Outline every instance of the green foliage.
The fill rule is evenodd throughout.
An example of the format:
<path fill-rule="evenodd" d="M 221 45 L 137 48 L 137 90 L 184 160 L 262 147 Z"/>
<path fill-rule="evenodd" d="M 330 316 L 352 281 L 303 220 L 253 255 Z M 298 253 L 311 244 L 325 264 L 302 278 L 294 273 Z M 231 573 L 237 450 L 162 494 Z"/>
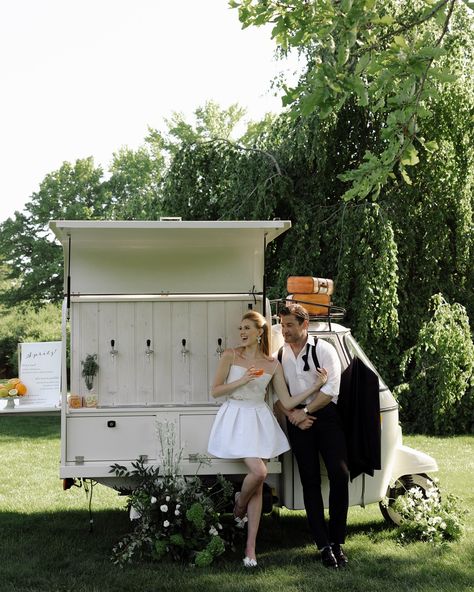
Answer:
<path fill-rule="evenodd" d="M 218 476 L 215 482 L 207 484 L 197 476 L 183 476 L 178 469 L 183 450 L 176 448 L 176 436 L 174 424 L 168 422 L 157 425 L 161 451 L 161 463 L 157 466 L 145 466 L 145 462 L 140 459 L 131 464 L 133 468 L 130 472 L 125 466 L 114 464 L 110 470 L 117 476 L 133 483 L 133 488 L 123 492 L 128 494 L 128 506 L 131 518 L 135 523 L 133 531 L 125 536 L 113 549 L 113 561 L 122 566 L 135 560 L 148 560 L 161 561 L 167 558 L 176 561 L 191 563 L 197 566 L 206 566 L 223 553 L 233 540 L 233 531 L 220 523 L 220 513 L 226 506 L 233 494 L 233 485 L 222 476 Z"/>
<path fill-rule="evenodd" d="M 435 143 L 426 143 L 420 132 L 420 122 L 429 114 L 428 99 L 437 96 L 441 88 L 456 80 L 449 57 L 464 40 L 465 30 L 473 32 L 473 24 L 465 4 L 456 0 L 443 0 L 439 2 L 413 1 L 346 0 L 339 2 L 297 0 L 287 1 L 231 0 L 230 6 L 238 9 L 243 27 L 273 23 L 272 37 L 284 54 L 294 48 L 307 59 L 306 70 L 293 88 L 284 87 L 286 92 L 282 103 L 291 106 L 294 117 L 306 117 L 316 111 L 322 120 L 339 111 L 347 102 L 352 101 L 380 115 L 383 122 L 381 136 L 384 141 L 377 151 L 368 150 L 352 167 L 339 177 L 353 185 L 344 193 L 344 199 L 378 197 L 382 188 L 396 174 L 408 184 L 412 183 L 407 168 L 419 163 L 419 147 L 434 149 Z M 472 51 L 472 38 L 468 45 Z"/>
<path fill-rule="evenodd" d="M 38 312 L 31 307 L 18 308 L 3 312 L 0 316 L 0 377 L 12 377 L 18 375 L 18 344 L 24 342 L 61 341 L 61 313 L 59 305 L 48 304 Z"/>
<path fill-rule="evenodd" d="M 204 142 L 217 139 L 224 140 L 230 140 L 234 134 L 236 126 L 240 123 L 245 114 L 245 109 L 234 103 L 227 108 L 221 108 L 215 101 L 207 101 L 204 106 L 196 108 L 194 112 L 194 122 L 190 124 L 182 113 L 174 112 L 170 119 L 165 119 L 167 130 L 163 132 L 153 129 L 149 130 L 148 140 L 160 146 L 161 150 L 166 152 L 173 158 L 183 145 L 191 145 L 197 142 Z"/>
<path fill-rule="evenodd" d="M 465 308 L 456 303 L 451 305 L 446 302 L 440 293 L 432 297 L 432 318 L 423 324 L 420 330 L 416 344 L 406 352 L 402 362 L 402 372 L 407 381 L 396 389 L 401 408 L 401 419 L 406 427 L 419 433 L 442 434 L 451 434 L 471 431 L 474 420 L 474 391 L 471 387 L 474 382 L 474 347 Z"/>
<path fill-rule="evenodd" d="M 399 329 L 398 308 L 398 251 L 394 236 L 393 224 L 385 212 L 376 204 L 364 204 L 357 207 L 348 208 L 342 223 L 338 271 L 336 278 L 337 292 L 336 301 L 342 306 L 346 306 L 348 314 L 347 318 L 355 334 L 368 355 L 381 368 L 387 369 L 396 362 L 398 349 L 397 342 Z"/>
<path fill-rule="evenodd" d="M 156 150 L 153 142 L 149 141 L 135 151 L 124 147 L 114 154 L 109 171 L 111 175 L 107 181 L 103 181 L 104 190 L 111 195 L 110 209 L 104 217 L 113 219 L 126 220 L 154 220 L 159 218 L 161 211 L 160 199 L 162 179 L 165 167 L 165 159 L 161 149 Z"/>
<path fill-rule="evenodd" d="M 81 374 L 84 378 L 87 387 L 90 391 L 93 387 L 93 380 L 99 369 L 99 366 L 97 362 L 97 354 L 87 354 L 85 360 L 81 360 L 82 370 Z"/>
<path fill-rule="evenodd" d="M 1 294 L 1 302 L 11 307 L 23 303 L 28 303 L 38 308 L 49 302 L 59 302 L 63 293 L 62 250 L 49 231 L 49 222 L 53 219 L 81 219 L 102 218 L 108 206 L 108 197 L 101 183 L 102 169 L 95 167 L 92 158 L 75 161 L 75 165 L 65 162 L 58 171 L 48 174 L 40 185 L 39 191 L 33 195 L 27 207 L 27 214 L 17 213 L 14 219 L 9 218 L 0 225 L 0 252 L 8 269 L 7 278 L 13 280 L 11 286 Z"/>

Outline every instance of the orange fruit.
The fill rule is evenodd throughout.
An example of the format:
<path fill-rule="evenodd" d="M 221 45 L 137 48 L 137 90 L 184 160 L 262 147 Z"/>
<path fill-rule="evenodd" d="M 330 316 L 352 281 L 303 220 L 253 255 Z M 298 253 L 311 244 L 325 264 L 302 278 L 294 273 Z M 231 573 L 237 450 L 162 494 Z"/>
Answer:
<path fill-rule="evenodd" d="M 21 382 L 18 382 L 15 387 L 19 395 L 22 396 L 26 394 L 27 390 L 27 388 L 25 384 Z"/>

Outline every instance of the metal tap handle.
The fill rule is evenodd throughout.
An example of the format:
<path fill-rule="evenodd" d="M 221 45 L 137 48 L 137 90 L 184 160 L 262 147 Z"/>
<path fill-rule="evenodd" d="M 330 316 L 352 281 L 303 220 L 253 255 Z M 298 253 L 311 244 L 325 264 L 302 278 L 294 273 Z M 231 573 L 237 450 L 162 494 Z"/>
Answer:
<path fill-rule="evenodd" d="M 113 339 L 112 338 L 110 342 L 111 348 L 110 353 L 113 357 L 114 356 L 118 353 L 118 350 L 115 349 L 115 340 Z"/>
<path fill-rule="evenodd" d="M 147 357 L 148 360 L 150 357 L 154 352 L 151 348 L 151 339 L 147 339 L 146 341 L 146 345 L 145 354 Z"/>

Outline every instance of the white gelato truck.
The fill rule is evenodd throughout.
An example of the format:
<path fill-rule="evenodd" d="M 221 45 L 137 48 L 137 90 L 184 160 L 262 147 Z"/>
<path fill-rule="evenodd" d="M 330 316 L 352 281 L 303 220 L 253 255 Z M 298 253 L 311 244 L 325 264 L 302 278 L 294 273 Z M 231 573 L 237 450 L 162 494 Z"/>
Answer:
<path fill-rule="evenodd" d="M 291 227 L 289 220 L 206 222 L 167 219 L 159 221 L 52 221 L 50 226 L 64 250 L 63 342 L 60 477 L 65 480 L 90 479 L 109 486 L 118 486 L 118 479 L 110 474 L 111 465 L 118 463 L 130 468 L 132 462 L 140 458 L 151 464 L 159 464 L 161 452 L 157 424 L 173 423 L 182 455 L 181 469 L 183 474 L 195 474 L 199 457 L 207 452 L 208 435 L 219 405 L 209 394 L 216 366 L 222 350 L 239 344 L 238 327 L 242 314 L 250 309 L 258 310 L 272 323 L 272 311 L 265 293 L 265 250 L 272 241 Z M 388 492 L 395 496 L 412 483 L 426 487 L 426 472 L 437 470 L 436 462 L 429 456 L 404 446 L 398 421 L 398 406 L 388 388 L 380 381 L 382 440 L 382 468 L 371 477 L 364 474 L 350 483 L 350 503 L 357 506 L 380 501 Z M 270 460 L 268 483 L 278 503 L 292 509 L 303 508 L 302 492 L 297 468 L 290 452 Z M 332 322 L 329 312 L 326 319 L 314 318 L 309 331 L 335 345 L 344 369 L 355 354 L 371 366 L 347 328 Z M 199 474 L 211 476 L 220 473 L 238 481 L 245 472 L 245 466 L 241 461 L 212 458 L 210 464 L 200 464 Z M 66 341 L 70 344 L 70 395 L 67 388 Z M 272 350 L 277 351 L 281 341 L 276 326 Z"/>

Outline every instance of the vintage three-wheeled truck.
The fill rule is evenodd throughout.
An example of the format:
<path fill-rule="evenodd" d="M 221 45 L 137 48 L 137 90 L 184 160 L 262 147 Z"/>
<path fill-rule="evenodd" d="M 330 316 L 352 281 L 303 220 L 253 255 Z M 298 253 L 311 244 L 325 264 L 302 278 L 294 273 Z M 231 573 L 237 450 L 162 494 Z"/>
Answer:
<path fill-rule="evenodd" d="M 184 475 L 196 473 L 196 463 L 201 455 L 206 454 L 209 432 L 219 405 L 209 394 L 216 366 L 223 349 L 239 344 L 238 327 L 242 314 L 251 308 L 257 310 L 275 323 L 265 289 L 265 251 L 269 243 L 292 227 L 289 221 L 235 221 L 207 222 L 167 219 L 158 221 L 52 221 L 51 228 L 64 249 L 63 347 L 60 476 L 68 484 L 77 479 L 88 479 L 112 487 L 120 487 L 118 478 L 110 475 L 111 464 L 119 463 L 128 467 L 139 458 L 153 465 L 160 463 L 160 445 L 157 430 L 158 423 L 173 423 L 182 453 L 181 471 Z M 427 485 L 427 473 L 438 470 L 435 460 L 427 455 L 403 445 L 397 403 L 387 386 L 379 379 L 381 427 L 381 468 L 371 476 L 362 474 L 350 483 L 350 505 L 363 505 L 380 501 L 388 494 L 392 499 L 413 483 L 424 489 Z M 302 491 L 297 467 L 290 452 L 268 462 L 268 485 L 277 503 L 291 509 L 303 509 Z M 330 307 L 323 315 L 315 315 L 310 322 L 310 332 L 334 344 L 344 369 L 356 355 L 375 371 L 348 329 L 336 323 Z M 246 472 L 242 461 L 212 458 L 209 464 L 200 465 L 199 474 L 208 477 L 221 473 L 238 482 Z M 70 392 L 68 396 L 66 360 L 66 339 L 70 345 Z M 277 325 L 274 329 L 273 350 L 277 350 L 281 342 Z M 382 510 L 386 518 L 397 521 L 397 516 L 389 506 Z M 323 490 L 327 504 L 328 492 L 327 477 L 323 474 Z M 88 377 L 84 371 L 90 362 L 92 370 Z"/>

